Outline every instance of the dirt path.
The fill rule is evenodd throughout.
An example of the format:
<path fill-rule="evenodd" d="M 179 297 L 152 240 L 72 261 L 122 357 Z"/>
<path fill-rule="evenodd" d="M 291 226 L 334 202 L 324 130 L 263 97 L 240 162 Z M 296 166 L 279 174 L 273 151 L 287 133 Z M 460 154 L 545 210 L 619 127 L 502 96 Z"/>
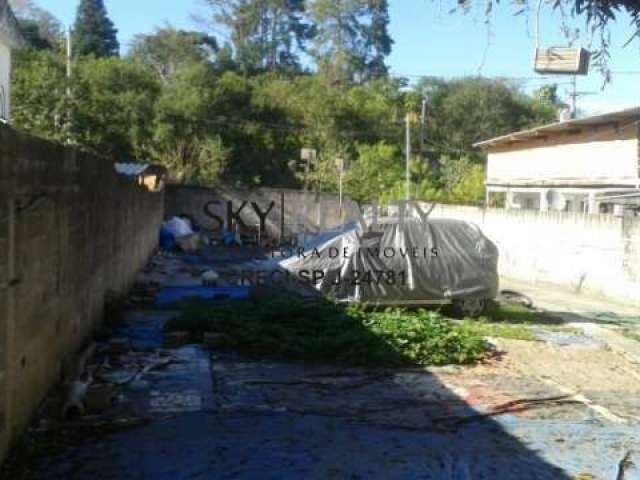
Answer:
<path fill-rule="evenodd" d="M 524 294 L 531 298 L 535 307 L 542 309 L 565 322 L 568 327 L 581 330 L 587 335 L 598 339 L 623 356 L 640 367 L 640 307 L 604 299 L 577 294 L 555 286 L 540 284 L 533 285 L 520 281 L 504 278 L 501 282 L 501 288 L 514 290 Z"/>

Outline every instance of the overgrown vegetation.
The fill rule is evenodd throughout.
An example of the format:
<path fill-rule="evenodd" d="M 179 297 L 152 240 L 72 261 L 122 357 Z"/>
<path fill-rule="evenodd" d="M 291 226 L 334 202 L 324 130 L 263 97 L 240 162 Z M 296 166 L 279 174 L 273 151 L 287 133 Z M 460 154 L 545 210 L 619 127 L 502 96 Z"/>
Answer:
<path fill-rule="evenodd" d="M 468 330 L 480 336 L 533 341 L 538 339 L 530 327 L 537 327 L 552 331 L 573 332 L 574 330 L 566 327 L 561 319 L 549 315 L 544 312 L 537 311 L 520 304 L 510 303 L 496 303 L 492 302 L 483 316 L 477 319 L 465 319 L 461 322 Z"/>
<path fill-rule="evenodd" d="M 640 333 L 637 329 L 623 328 L 621 331 L 622 335 L 630 339 L 640 342 Z"/>
<path fill-rule="evenodd" d="M 248 355 L 294 361 L 374 366 L 436 365 L 471 363 L 482 359 L 490 348 L 483 338 L 464 326 L 457 325 L 445 319 L 438 312 L 422 310 L 410 311 L 402 309 L 368 310 L 358 306 L 346 306 L 326 301 L 311 305 L 295 297 L 282 296 L 269 301 L 235 301 L 213 306 L 195 304 L 189 307 L 176 319 L 168 323 L 167 330 L 186 330 L 197 338 L 207 332 L 224 333 L 228 339 L 228 346 Z"/>
<path fill-rule="evenodd" d="M 447 202 L 480 203 L 484 197 L 483 155 L 471 145 L 480 140 L 553 120 L 558 99 L 547 95 L 526 96 L 514 82 L 474 77 L 448 81 L 431 77 L 413 84 L 389 74 L 385 61 L 393 42 L 388 33 L 388 8 L 386 0 L 358 1 L 208 0 L 213 27 L 228 29 L 231 42 L 222 44 L 206 31 L 182 31 L 166 25 L 148 35 L 137 35 L 123 58 L 114 58 L 114 31 L 101 2 L 84 0 L 79 14 L 93 13 L 96 21 L 73 33 L 76 44 L 72 78 L 67 80 L 62 30 L 51 15 L 33 7 L 18 9 L 32 48 L 16 55 L 13 96 L 13 121 L 21 128 L 43 137 L 79 144 L 92 151 L 122 160 L 165 164 L 176 181 L 212 185 L 217 183 L 295 187 L 303 185 L 300 148 L 316 148 L 320 162 L 312 169 L 310 181 L 327 191 L 337 191 L 339 175 L 335 161 L 337 157 L 349 159 L 353 169 L 346 176 L 346 192 L 362 202 L 378 197 L 387 202 L 404 196 L 404 121 L 407 113 L 412 121 L 412 187 L 414 198 Z M 423 121 L 420 115 L 424 99 L 427 103 Z"/>

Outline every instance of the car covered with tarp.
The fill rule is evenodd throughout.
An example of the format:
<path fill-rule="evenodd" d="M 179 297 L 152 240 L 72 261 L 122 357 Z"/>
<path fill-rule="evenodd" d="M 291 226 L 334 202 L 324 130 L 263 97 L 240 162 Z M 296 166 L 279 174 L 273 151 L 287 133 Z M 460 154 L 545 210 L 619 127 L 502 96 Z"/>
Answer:
<path fill-rule="evenodd" d="M 453 303 L 464 315 L 480 315 L 490 299 L 496 298 L 498 291 L 498 249 L 475 224 L 451 219 L 431 219 L 407 217 L 384 222 L 371 226 L 355 222 L 345 226 L 341 231 L 318 235 L 305 242 L 304 247 L 280 260 L 280 267 L 309 283 L 324 295 L 340 301 L 382 305 L 415 305 Z"/>

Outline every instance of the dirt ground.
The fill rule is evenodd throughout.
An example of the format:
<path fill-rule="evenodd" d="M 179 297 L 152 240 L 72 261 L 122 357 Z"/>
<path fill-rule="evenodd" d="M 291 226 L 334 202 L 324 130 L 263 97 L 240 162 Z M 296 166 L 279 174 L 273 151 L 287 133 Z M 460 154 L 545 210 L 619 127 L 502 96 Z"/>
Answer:
<path fill-rule="evenodd" d="M 369 369 L 250 360 L 234 353 L 192 344 L 166 345 L 161 327 L 177 313 L 147 305 L 143 292 L 132 292 L 122 325 L 110 335 L 127 341 L 127 348 L 105 367 L 103 356 L 98 362 L 104 379 L 117 387 L 114 404 L 103 411 L 61 420 L 57 414 L 53 395 L 30 430 L 27 443 L 11 453 L 3 478 L 69 479 L 299 479 L 511 479 L 598 479 L 627 480 L 640 478 L 640 367 L 600 338 L 558 331 L 541 332 L 536 342 L 490 338 L 497 353 L 482 365 L 429 368 Z M 192 285 L 215 259 L 156 258 L 140 279 L 170 285 Z M 114 348 L 104 339 L 104 355 Z"/>

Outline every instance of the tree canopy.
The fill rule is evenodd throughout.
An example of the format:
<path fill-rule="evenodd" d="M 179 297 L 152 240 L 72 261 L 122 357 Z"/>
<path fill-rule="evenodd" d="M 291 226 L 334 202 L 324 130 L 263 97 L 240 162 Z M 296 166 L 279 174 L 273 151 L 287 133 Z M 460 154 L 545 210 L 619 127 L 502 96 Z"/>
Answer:
<path fill-rule="evenodd" d="M 300 68 L 300 53 L 304 51 L 312 30 L 305 19 L 305 0 L 206 0 L 213 10 L 213 20 L 229 30 L 238 63 L 245 70 L 272 70 L 284 68 Z"/>
<path fill-rule="evenodd" d="M 219 47 L 217 40 L 204 32 L 179 30 L 167 24 L 149 34 L 136 36 L 124 59 L 104 54 L 108 42 L 95 41 L 103 55 L 92 48 L 77 51 L 71 80 L 67 78 L 63 48 L 29 49 L 17 53 L 14 74 L 13 119 L 17 126 L 38 135 L 83 146 L 90 151 L 124 161 L 155 162 L 169 167 L 173 181 L 213 185 L 222 182 L 233 185 L 298 187 L 308 182 L 324 190 L 337 190 L 339 178 L 335 158 L 348 158 L 352 166 L 345 179 L 346 192 L 365 202 L 376 196 L 385 201 L 403 197 L 405 188 L 404 116 L 420 112 L 423 99 L 427 100 L 426 118 L 411 124 L 412 141 L 411 188 L 416 199 L 474 203 L 484 200 L 484 155 L 472 147 L 473 142 L 554 120 L 558 100 L 552 84 L 530 96 L 522 92 L 517 85 L 502 80 L 474 77 L 454 79 L 428 78 L 416 83 L 390 76 L 384 63 L 393 43 L 386 29 L 389 21 L 387 0 L 317 0 L 306 2 L 271 0 L 216 1 L 216 13 L 232 33 L 233 44 Z M 306 177 L 297 165 L 302 147 L 318 150 L 319 162 Z M 302 68 L 300 55 L 305 55 L 307 65 Z"/>
<path fill-rule="evenodd" d="M 137 35 L 132 42 L 129 52 L 129 57 L 151 67 L 163 81 L 168 81 L 174 78 L 182 68 L 190 64 L 207 62 L 213 58 L 218 49 L 218 45 L 215 38 L 201 32 L 177 30 L 169 25 L 162 28 L 157 28 L 153 34 L 145 35 Z"/>
<path fill-rule="evenodd" d="M 74 44 L 74 50 L 77 55 L 94 55 L 97 57 L 119 56 L 119 43 L 117 39 L 117 30 L 108 16 L 103 0 L 80 0 L 73 32 Z"/>

